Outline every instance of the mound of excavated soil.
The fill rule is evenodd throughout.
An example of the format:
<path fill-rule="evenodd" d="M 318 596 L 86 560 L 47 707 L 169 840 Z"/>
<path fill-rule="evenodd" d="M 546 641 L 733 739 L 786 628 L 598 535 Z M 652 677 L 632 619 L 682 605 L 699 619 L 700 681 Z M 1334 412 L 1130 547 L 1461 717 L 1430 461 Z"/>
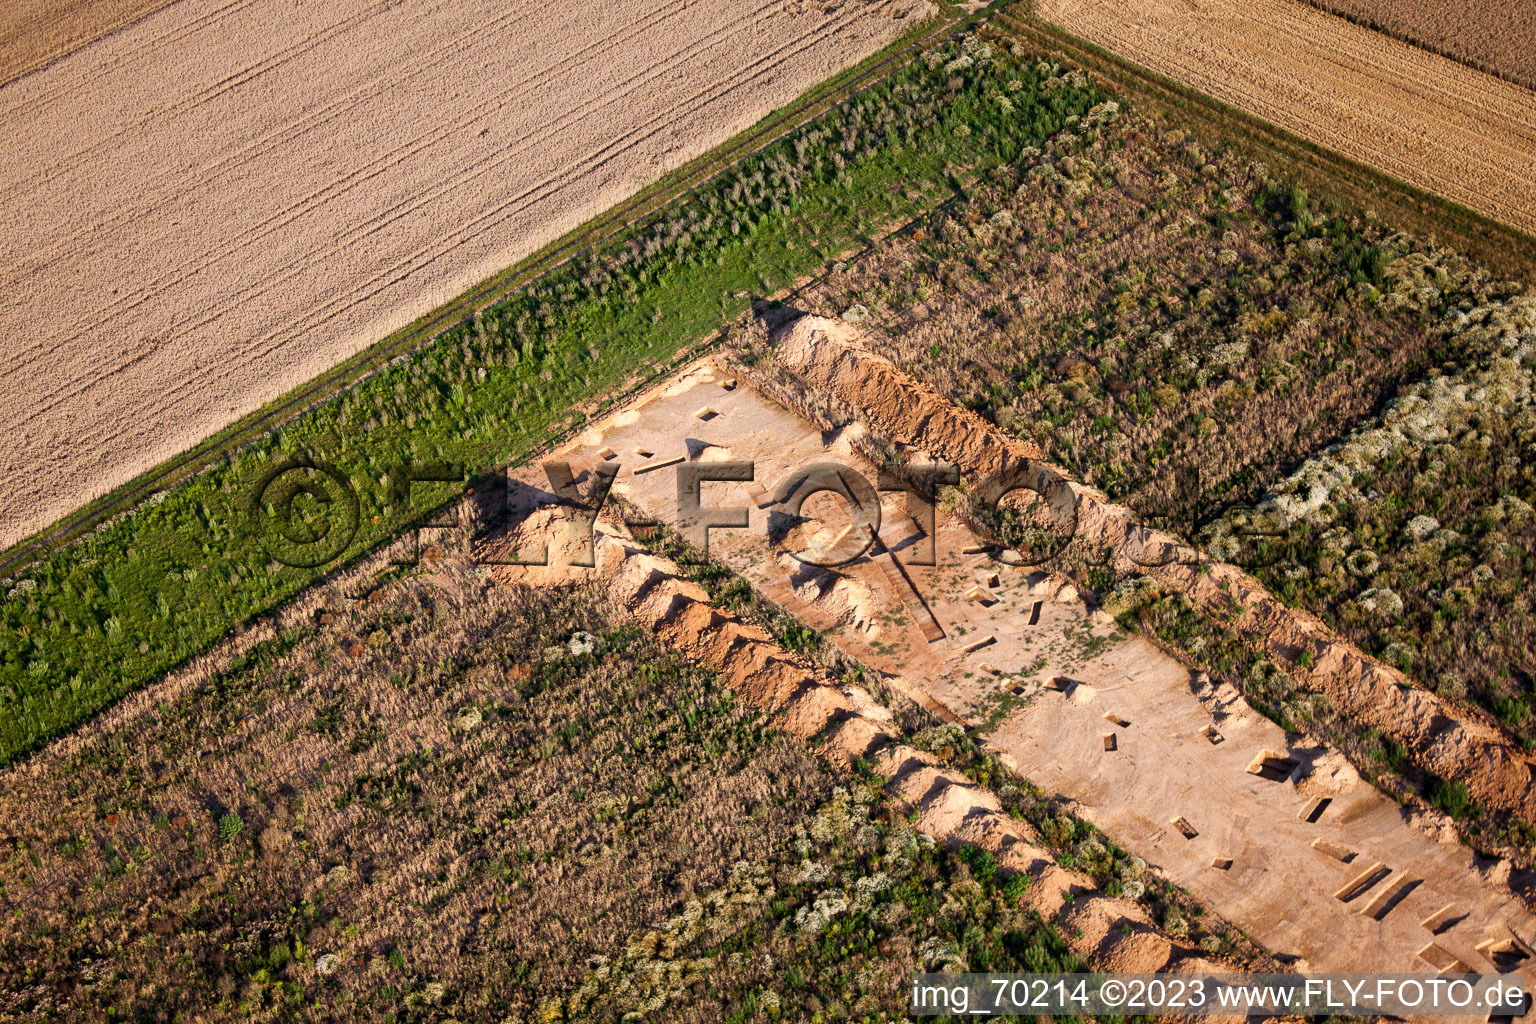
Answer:
<path fill-rule="evenodd" d="M 814 5 L 671 0 L 570 6 L 484 0 L 428 6 L 343 0 L 298 5 L 271 0 L 183 0 L 0 89 L 0 124 L 9 140 L 0 169 L 0 334 L 5 338 L 0 427 L 9 440 L 0 459 L 0 544 L 10 543 L 195 443 L 579 225 L 883 45 L 930 8 L 925 0 L 852 0 Z"/>
<path fill-rule="evenodd" d="M 802 737 L 828 736 L 823 753 L 845 764 L 859 757 L 869 758 L 872 770 L 888 780 L 891 792 L 914 807 L 914 827 L 940 841 L 972 843 L 996 854 L 1001 868 L 1031 875 L 1022 900 L 1048 919 L 1060 913 L 1063 937 L 1076 953 L 1119 966 L 1111 969 L 1158 971 L 1191 955 L 1156 928 L 1142 908 L 1130 901 L 1085 889 L 1087 880 L 1058 869 L 1028 826 L 1004 813 L 996 797 L 963 775 L 937 767 L 930 756 L 902 742 L 890 730 L 891 713 L 858 687 L 833 683 L 819 675 L 757 627 L 710 603 L 702 588 L 683 577 L 676 564 L 635 547 L 619 536 L 600 532 L 594 562 L 604 576 L 610 602 L 689 663 L 712 666 L 728 686 L 774 714 L 776 727 Z M 522 570 L 496 571 L 503 578 L 514 578 Z"/>
<path fill-rule="evenodd" d="M 1206 616 L 1262 646 L 1271 658 L 1289 665 L 1291 674 L 1305 690 L 1322 694 L 1360 726 L 1374 728 L 1409 748 L 1422 768 L 1464 783 L 1478 804 L 1489 809 L 1536 821 L 1536 790 L 1530 784 L 1536 769 L 1531 758 L 1495 728 L 1473 719 L 1433 693 L 1414 686 L 1403 673 L 1370 657 L 1307 611 L 1291 608 L 1251 576 L 1225 563 L 1184 564 L 1158 553 L 1179 547 L 1179 538 L 1138 526 L 1131 511 L 1089 487 L 1074 483 L 1077 534 L 1097 549 L 1114 549 L 1127 566 L 1135 565 L 1172 592 L 1184 593 Z M 960 409 L 864 346 L 859 329 L 841 321 L 806 315 L 778 331 L 774 364 L 860 411 L 869 428 L 898 445 L 956 464 L 971 480 L 985 476 L 1011 460 L 1038 457 L 1037 446 L 1014 439 L 970 411 Z M 1303 650 L 1311 660 L 1297 660 Z"/>

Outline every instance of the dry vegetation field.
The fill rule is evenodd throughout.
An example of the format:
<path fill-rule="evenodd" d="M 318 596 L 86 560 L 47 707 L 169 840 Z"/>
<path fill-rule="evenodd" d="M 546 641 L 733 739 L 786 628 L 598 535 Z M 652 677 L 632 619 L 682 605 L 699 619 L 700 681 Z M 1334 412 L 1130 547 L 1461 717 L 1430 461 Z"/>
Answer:
<path fill-rule="evenodd" d="M 1512 289 L 1459 258 L 1292 188 L 1271 168 L 1207 148 L 1180 130 L 1105 108 L 1018 165 L 974 184 L 967 197 L 802 295 L 798 302 L 826 316 L 858 307 L 885 329 L 870 336 L 880 352 L 953 398 L 1039 445 L 1054 462 L 1144 514 L 1181 527 L 1232 502 L 1255 500 L 1293 466 L 1367 416 L 1400 385 L 1438 363 L 1456 344 L 1437 322 L 1456 307 L 1506 297 Z"/>
<path fill-rule="evenodd" d="M 1263 118 L 1309 140 L 1524 231 L 1536 230 L 1536 108 L 1531 90 L 1489 77 L 1461 64 L 1289 0 L 1257 0 L 1253 2 L 1160 0 L 1131 6 L 1102 0 L 1041 0 L 1035 8 L 1041 17 L 1125 58 Z"/>
<path fill-rule="evenodd" d="M 1431 50 L 1455 58 L 1488 72 L 1536 89 L 1536 53 L 1529 44 L 1536 38 L 1536 8 L 1529 4 L 1489 0 L 1475 0 L 1467 3 L 1401 2 L 1397 0 L 1307 0 L 1317 6 Z"/>
<path fill-rule="evenodd" d="M 165 8 L 43 70 L 0 87 L 0 124 L 17 140 L 0 163 L 0 328 L 6 335 L 0 426 L 11 439 L 0 462 L 0 543 L 10 543 L 173 455 L 536 250 L 889 42 L 931 10 L 924 0 L 855 0 L 813 5 L 656 2 L 599 6 L 574 19 L 561 6 L 475 2 L 428 9 L 355 0 L 293 7 L 268 0 L 226 4 L 189 0 Z"/>
<path fill-rule="evenodd" d="M 239 562 L 213 544 L 230 523 L 174 496 L 150 511 L 199 551 L 161 564 L 144 534 L 105 535 L 52 577 L 20 579 L 6 591 L 8 757 L 35 751 L 0 770 L 0 1017 L 10 1020 L 731 1021 L 897 1019 L 914 970 L 1074 970 L 1085 931 L 1048 924 L 1031 901 L 1041 877 L 1000 873 L 991 853 L 937 846 L 917 830 L 926 807 L 868 761 L 834 769 L 815 754 L 834 729 L 787 735 L 747 700 L 754 688 L 800 676 L 763 667 L 715 673 L 706 658 L 722 616 L 696 604 L 666 629 L 635 627 L 636 601 L 584 586 L 540 593 L 493 583 L 485 569 L 451 556 L 369 589 L 331 582 L 80 726 L 149 675 L 150 649 L 173 665 L 205 648 L 179 634 L 190 613 L 208 608 L 210 638 L 255 614 L 231 594 L 287 601 L 300 590 L 264 553 Z M 506 383 L 518 367 L 542 402 L 560 405 L 605 345 L 654 334 L 675 351 L 721 292 L 766 291 L 832 267 L 796 304 L 861 323 L 878 352 L 1148 517 L 1216 519 L 1204 542 L 1459 706 L 1496 713 L 1519 740 L 1536 738 L 1530 587 L 1536 576 L 1536 422 L 1530 385 L 1536 305 L 1464 258 L 1296 188 L 1277 172 L 1122 106 L 1079 73 L 982 34 L 927 56 L 893 82 L 720 181 L 622 247 L 612 266 L 592 258 L 343 397 L 316 419 L 352 440 L 355 477 L 378 480 L 400 452 L 542 426 Z M 407 173 L 354 122 L 379 82 L 361 77 L 291 122 L 266 124 L 272 146 L 318 134 L 359 166 L 288 165 L 332 235 L 301 238 L 308 200 L 251 191 L 213 255 L 231 268 L 271 241 L 244 307 L 208 310 L 205 339 L 236 314 L 271 318 L 220 387 L 316 353 L 283 347 L 282 327 L 364 315 L 314 302 L 367 280 L 346 276 L 410 234 L 389 215 L 348 233 L 324 207 L 360 188 L 407 207 L 426 173 L 456 202 L 504 192 L 482 178 L 517 171 L 515 139 L 538 128 L 464 106 L 464 78 L 402 49 L 388 89 L 467 113 L 411 152 L 424 162 Z M 586 65 L 529 31 L 546 13 L 524 8 L 454 38 L 461 58 L 515 101 L 513 50 L 545 93 L 567 83 L 559 125 L 596 148 L 582 178 L 545 166 L 543 185 L 420 264 L 464 271 L 500 231 L 608 201 L 679 154 L 601 150 L 586 119 L 612 116 L 578 81 L 626 43 L 622 25 L 596 17 Z M 975 738 L 892 700 L 892 733 L 997 791 L 1000 808 L 1039 834 L 1048 872 L 1076 866 L 1088 879 L 1074 897 L 1146 900 L 1163 926 L 1211 953 L 1254 952 L 1128 853 L 1010 771 Z M 1084 591 L 1297 734 L 1324 734 L 1387 790 L 1414 771 L 1404 748 L 1300 689 L 1240 635 L 1097 564 L 1070 565 Z M 721 564 L 690 565 L 714 605 L 763 626 L 832 693 L 863 675 L 811 629 L 766 605 Z M 765 9 L 730 20 L 722 55 L 779 24 L 844 26 L 873 48 L 891 8 L 854 8 L 869 17 Z M 1412 779 L 1439 810 L 1479 825 L 1472 839 L 1536 849 L 1529 827 L 1481 812 L 1455 777 Z M 846 265 L 842 223 L 903 221 L 869 195 L 917 203 L 947 185 L 954 199 Z M 811 28 L 750 65 L 768 75 L 832 60 L 836 35 Z M 701 90 L 698 111 L 750 111 L 651 67 L 632 86 L 645 117 L 670 117 L 659 82 Z M 200 138 L 204 196 L 258 188 L 226 148 Z M 1255 558 L 1231 505 L 1264 500 L 1286 558 Z M 687 49 L 699 14 L 652 10 L 656 39 Z M 115 389 L 141 366 L 130 346 L 92 350 Z M 143 272 L 201 288 L 195 266 L 150 254 Z M 404 48 L 447 14 L 355 11 L 401 21 Z M 166 432 L 189 391 L 152 400 L 144 430 Z M 64 176 L 113 162 L 88 130 Z M 106 308 L 101 327 L 154 312 L 148 291 Z M 278 59 L 310 67 L 328 52 L 324 27 Z M 29 331 L 37 373 L 46 329 L 88 335 L 66 314 Z M 120 239 L 136 237 L 131 211 L 177 214 L 121 195 Z M 212 364 L 180 326 L 164 356 Z M 256 292 L 291 285 L 294 320 Z M 231 475 L 210 474 L 203 493 L 244 494 Z M 82 211 L 73 231 L 100 230 L 105 208 Z M 704 61 L 727 92 L 750 79 Z M 95 258 L 63 234 L 58 259 Z M 105 661 L 133 663 L 117 687 Z M 154 584 L 130 589 L 124 566 Z M 172 129 L 157 112 L 143 134 Z"/>
<path fill-rule="evenodd" d="M 168 679 L 98 724 L 5 774 L 0 794 L 1 1015 L 12 1021 L 173 1020 L 525 1021 L 859 1019 L 900 1015 L 911 971 L 932 967 L 1052 970 L 1079 966 L 1059 935 L 1030 910 L 987 854 L 947 852 L 910 827 L 880 780 L 832 773 L 801 738 L 776 732 L 744 696 L 613 615 L 597 587 L 538 592 L 495 584 L 469 563 L 451 558 L 349 605 L 335 589 L 309 598 L 237 658 L 229 651 Z"/>
<path fill-rule="evenodd" d="M 1205 531 L 1213 549 L 1253 568 L 1279 594 L 1318 611 L 1343 633 L 1450 699 L 1482 705 L 1529 749 L 1536 746 L 1536 665 L 1530 654 L 1536 629 L 1530 591 L 1536 560 L 1536 415 L 1532 387 L 1536 357 L 1536 304 L 1528 299 L 1481 305 L 1456 314 L 1457 358 L 1398 391 L 1382 414 L 1368 420 L 1341 443 L 1311 458 L 1268 493 L 1256 511 L 1230 513 Z"/>
<path fill-rule="evenodd" d="M 1536 739 L 1536 675 L 1527 655 L 1534 627 L 1528 595 L 1536 577 L 1531 392 L 1536 319 L 1523 285 L 1499 279 L 1457 254 L 1287 184 L 1280 172 L 1232 151 L 1216 151 L 1158 120 L 1101 109 L 1030 158 L 974 183 L 963 198 L 799 297 L 797 303 L 824 315 L 851 315 L 880 328 L 866 335 L 873 348 L 954 399 L 1040 447 L 1048 458 L 1177 534 L 1200 537 L 1215 555 L 1251 570 L 1274 591 L 1479 720 L 1497 724 L 1527 749 Z M 1287 728 L 1314 728 L 1348 752 L 1370 777 L 1414 776 L 1405 748 L 1349 717 L 1270 661 L 1257 643 L 1164 599 L 1139 612 L 1146 630 L 1234 684 Z M 1479 813 L 1457 783 L 1425 777 L 1415 784 L 1488 841 L 1532 849 L 1527 825 Z M 1136 586 L 1081 551 L 1080 583 L 1137 622 Z"/>

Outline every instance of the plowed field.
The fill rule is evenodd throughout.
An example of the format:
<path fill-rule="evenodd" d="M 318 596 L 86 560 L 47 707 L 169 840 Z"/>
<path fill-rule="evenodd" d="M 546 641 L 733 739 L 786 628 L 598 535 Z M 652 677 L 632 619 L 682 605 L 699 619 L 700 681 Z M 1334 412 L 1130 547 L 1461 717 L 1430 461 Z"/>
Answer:
<path fill-rule="evenodd" d="M 183 0 L 0 89 L 0 123 L 8 140 L 0 168 L 0 335 L 5 338 L 0 429 L 9 441 L 0 457 L 0 543 L 12 542 L 157 464 L 567 232 L 898 36 L 931 7 L 923 0 L 837 0 L 817 5 L 668 0 L 569 7 L 484 0 L 426 7 L 373 0 L 338 0 L 296 7 L 276 0 Z"/>
<path fill-rule="evenodd" d="M 31 72 L 87 43 L 166 4 L 167 0 L 15 0 L 0 6 L 0 84 Z"/>

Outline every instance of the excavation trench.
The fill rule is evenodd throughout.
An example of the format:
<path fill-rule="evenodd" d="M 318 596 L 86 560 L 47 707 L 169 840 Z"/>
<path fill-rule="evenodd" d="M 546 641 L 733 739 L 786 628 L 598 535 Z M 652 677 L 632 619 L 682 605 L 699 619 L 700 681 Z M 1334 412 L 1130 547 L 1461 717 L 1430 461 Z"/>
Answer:
<path fill-rule="evenodd" d="M 1205 559 L 1175 536 L 1141 526 L 1131 511 L 1088 485 L 1067 481 L 1075 496 L 1076 532 L 1092 548 L 1113 550 L 1119 570 L 1146 573 L 1168 593 L 1183 594 L 1216 625 L 1238 633 L 1286 670 L 1302 689 L 1323 695 L 1350 720 L 1403 744 L 1422 769 L 1463 783 L 1481 807 L 1536 822 L 1536 762 L 1498 731 L 1416 685 L 1402 672 L 1372 658 L 1304 610 L 1289 607 L 1250 575 L 1230 565 Z M 958 408 L 861 344 L 856 327 L 836 321 L 805 316 L 778 331 L 773 363 L 809 388 L 855 409 L 870 430 L 894 443 L 910 459 L 912 452 L 956 464 L 967 479 L 981 479 L 1042 455 L 1038 445 L 1013 438 L 976 414 Z"/>
<path fill-rule="evenodd" d="M 1318 970 L 1422 970 L 1429 940 L 1461 963 L 1494 969 L 1480 951 L 1490 941 L 1536 941 L 1532 917 L 1508 886 L 1509 864 L 1474 857 L 1447 828 L 1406 820 L 1403 808 L 1360 779 L 1341 752 L 1257 716 L 1233 687 L 1198 674 L 1088 605 L 1066 578 L 1011 565 L 958 512 L 939 508 L 927 518 L 898 491 L 882 494 L 878 525 L 840 517 L 838 501 L 803 511 L 809 519 L 775 539 L 775 492 L 811 464 L 833 462 L 875 483 L 892 455 L 953 461 L 971 478 L 1035 453 L 862 351 L 845 324 L 804 319 L 781 332 L 776 360 L 796 377 L 795 387 L 727 358 L 706 359 L 635 400 L 554 453 L 584 495 L 601 474 L 612 474 L 613 501 L 684 534 L 768 602 L 808 626 L 888 688 L 951 721 L 981 727 L 997 757 L 1273 951 Z M 547 567 L 498 565 L 498 578 L 536 586 L 560 585 L 578 573 L 603 573 L 618 605 L 684 655 L 712 665 L 799 736 L 829 736 L 828 752 L 842 761 L 863 756 L 889 777 L 935 835 L 995 849 L 1003 863 L 1038 877 L 1031 896 L 1050 917 L 1086 904 L 1055 905 L 1077 882 L 1055 874 L 1040 846 L 987 795 L 901 742 L 886 712 L 863 693 L 830 686 L 761 631 L 718 609 L 668 565 L 599 521 L 592 569 L 579 568 L 585 541 L 576 509 L 558 504 L 540 466 L 513 473 L 513 530 L 482 539 L 477 557 L 501 564 L 549 543 Z M 1118 550 L 1177 545 L 1176 538 L 1138 533 L 1127 511 L 1074 484 L 1082 527 Z M 1261 608 L 1226 612 L 1239 628 L 1306 634 L 1295 616 L 1248 580 L 1240 593 L 1255 593 Z M 730 509 L 731 526 L 708 529 L 679 511 L 679 479 L 699 475 L 700 508 Z M 1383 890 L 1346 903 L 1335 896 L 1368 863 L 1393 868 Z M 837 548 L 873 525 L 867 549 L 850 562 L 828 568 L 794 557 Z M 1349 708 L 1366 724 L 1392 718 L 1355 693 Z M 1461 742 L 1498 749 L 1498 740 L 1468 723 Z M 1455 925 L 1434 934 L 1422 923 L 1453 905 Z M 1317 643 L 1369 665 L 1318 627 Z M 1216 605 L 1203 575 L 1191 580 L 1192 597 Z M 1411 714 L 1410 697 L 1392 686 L 1395 715 Z"/>
<path fill-rule="evenodd" d="M 805 739 L 824 739 L 818 750 L 841 768 L 860 760 L 888 782 L 889 790 L 914 811 L 913 826 L 943 844 L 970 844 L 992 853 L 1005 873 L 1023 873 L 1030 879 L 1022 900 L 1058 928 L 1071 949 L 1101 969 L 1130 972 L 1220 970 L 1222 966 L 1175 942 L 1133 901 L 1104 895 L 1088 877 L 1061 867 L 1026 824 L 1003 812 L 994 794 L 903 741 L 892 723 L 892 713 L 860 687 L 835 683 L 777 643 L 766 631 L 713 604 L 704 589 L 685 575 L 678 566 L 634 541 L 621 524 L 600 522 L 593 532 L 594 567 L 613 605 L 684 658 L 716 669 L 723 683 L 770 713 L 775 727 Z M 584 578 L 571 569 L 552 568 L 539 575 L 538 585 L 549 586 Z M 530 582 L 522 569 L 500 569 L 499 576 L 520 583 Z M 547 520 L 533 523 L 529 535 L 550 533 Z"/>

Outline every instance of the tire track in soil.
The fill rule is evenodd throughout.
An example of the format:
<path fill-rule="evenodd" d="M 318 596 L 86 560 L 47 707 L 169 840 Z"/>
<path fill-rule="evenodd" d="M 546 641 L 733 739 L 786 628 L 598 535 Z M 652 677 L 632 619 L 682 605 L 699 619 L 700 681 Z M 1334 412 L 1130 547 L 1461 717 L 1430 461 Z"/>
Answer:
<path fill-rule="evenodd" d="M 413 195 L 405 202 L 385 210 L 339 239 L 329 239 L 326 244 L 312 249 L 287 266 L 280 277 L 263 281 L 259 286 L 228 297 L 221 309 L 201 320 L 180 326 L 180 330 L 194 330 L 212 325 L 232 309 L 268 295 L 275 288 L 307 272 L 310 262 L 333 256 L 343 248 L 357 243 L 392 224 L 402 216 L 419 211 L 458 187 L 498 169 L 523 153 L 549 141 L 546 137 L 582 118 L 588 111 L 581 111 L 570 115 L 522 145 L 490 162 L 465 169 L 459 176 L 426 192 Z M 165 290 L 198 275 L 211 273 L 216 265 L 229 259 L 300 216 L 303 211 L 286 210 L 258 227 L 271 227 L 233 241 L 219 250 L 202 253 L 192 261 L 196 268 L 177 277 L 153 282 L 135 296 L 127 297 L 112 310 L 116 314 L 135 308 Z M 492 212 L 504 215 L 493 218 L 486 214 L 456 229 L 454 237 L 460 240 L 473 234 L 468 228 L 481 229 L 493 226 L 511 213 L 521 212 L 537 201 L 549 197 L 580 175 L 567 172 L 557 177 L 549 177 Z M 633 130 L 586 158 L 571 170 L 589 171 L 599 168 L 624 148 L 619 144 L 630 140 L 641 141 L 655 137 L 661 128 L 675 121 L 668 115 L 661 115 L 642 126 L 651 130 L 639 135 L 640 129 Z M 761 74 L 761 66 L 819 32 L 812 30 L 757 61 L 758 71 L 749 79 L 741 80 L 720 94 L 700 92 L 689 97 L 682 109 L 693 110 L 692 103 L 738 90 Z M 91 386 L 88 380 L 70 393 L 55 396 L 39 408 L 39 412 L 50 411 L 60 403 L 79 396 L 81 389 Z M 391 168 L 400 161 L 396 158 L 378 165 L 365 178 L 346 183 L 348 190 Z M 105 325 L 112 318 L 102 317 L 64 342 L 81 341 L 91 330 Z M 345 299 L 358 299 L 374 293 L 376 288 L 358 289 Z M 86 368 L 91 372 L 115 372 L 116 366 L 102 367 L 93 361 Z M 697 48 L 679 55 L 672 66 L 683 65 L 694 54 Z M 337 190 L 327 189 L 328 194 L 311 205 L 318 207 L 335 197 Z M 314 325 L 300 322 L 291 324 L 288 336 Z M 273 346 L 269 344 L 254 354 L 263 356 L 271 354 Z M 644 75 L 631 80 L 637 87 L 652 76 Z M 253 349 L 248 346 L 234 354 L 251 355 Z M 28 359 L 17 360 L 17 368 L 26 368 Z M 407 264 L 401 263 L 388 269 L 389 274 Z M 49 353 L 34 350 L 33 357 L 45 356 Z M 411 151 L 423 150 L 437 138 Z M 605 102 L 592 109 L 601 109 L 612 104 Z M 162 399 L 173 399 L 176 393 L 167 393 Z M 376 283 L 382 275 L 376 275 L 368 284 Z M 635 89 L 626 88 L 623 95 L 630 95 Z M 270 335 L 256 341 L 271 342 Z M 325 308 L 334 308 L 339 304 L 334 301 Z M 342 308 L 351 303 L 340 302 Z"/>
<path fill-rule="evenodd" d="M 479 104 L 471 113 L 455 120 L 434 125 L 432 130 L 411 140 L 406 146 L 384 155 L 250 228 L 245 235 L 225 240 L 219 247 L 188 256 L 172 275 L 148 282 L 143 287 L 103 308 L 97 322 L 85 324 L 63 343 L 75 342 L 112 319 L 196 275 L 206 273 L 213 263 L 227 260 L 310 211 L 396 167 L 403 160 L 438 145 L 454 133 L 470 127 L 494 107 L 520 97 L 538 84 L 541 74 Z M 488 172 L 546 144 L 562 130 L 598 109 L 633 95 L 637 88 L 656 76 L 650 70 L 627 81 L 623 92 L 609 97 L 604 103 L 569 112 L 494 161 L 469 169 L 456 180 L 419 195 L 413 210 L 446 193 L 452 185 L 464 183 L 472 171 Z M 693 56 L 695 49 L 674 54 L 660 71 L 672 71 Z M 90 242 L 99 241 L 100 232 L 91 226 L 79 232 Z M 54 252 L 43 265 L 71 256 L 70 251 Z M 332 245 L 311 250 L 303 258 L 319 257 Z M 116 219 L 121 224 L 133 219 L 127 213 Z M 34 346 L 31 357 L 48 354 Z M 6 282 L 12 286 L 25 279 L 25 275 Z M 16 361 L 17 368 L 25 368 L 27 358 Z"/>
<path fill-rule="evenodd" d="M 412 274 L 452 251 L 456 246 L 514 214 L 522 212 L 559 191 L 566 183 L 562 180 L 552 180 L 529 201 L 519 203 L 509 213 L 503 206 L 456 230 L 454 240 L 445 241 L 435 252 L 418 252 L 393 266 L 385 274 L 377 275 L 350 293 L 336 297 L 323 308 L 307 312 L 305 321 L 291 324 L 285 334 L 266 336 L 257 340 L 263 347 L 243 349 L 237 354 L 259 360 L 276 356 L 297 336 L 306 331 L 329 325 L 338 316 L 357 304 L 378 294 L 387 286 L 407 281 Z M 144 414 L 165 414 L 174 411 L 176 405 L 195 389 L 208 383 L 206 378 L 189 378 L 159 395 L 152 404 L 143 409 Z M 616 144 L 604 148 L 607 155 L 585 170 L 597 169 L 623 153 L 623 149 Z M 283 281 L 279 280 L 241 297 L 246 302 L 262 297 Z M 211 325 L 225 314 L 221 313 L 193 326 L 202 327 Z M 753 84 L 753 79 L 739 80 L 728 92 Z M 284 281 L 301 272 L 301 268 L 291 268 Z M 646 139 L 658 135 L 663 125 L 646 134 Z M 492 219 L 492 213 L 503 214 Z"/>
<path fill-rule="evenodd" d="M 0 318 L 11 352 L 0 385 L 12 399 L 0 420 L 13 437 L 0 477 L 12 498 L 0 513 L 0 531 L 12 542 L 189 449 L 233 420 L 292 390 L 594 216 L 888 42 L 931 8 L 922 0 L 852 0 L 822 13 L 790 14 L 771 2 L 747 12 L 722 0 L 693 3 L 685 26 L 676 3 L 596 12 L 562 39 L 540 31 L 542 9 L 470 0 L 431 25 L 412 9 L 352 0 L 345 11 L 300 27 L 264 12 L 279 0 L 183 0 L 0 89 L 0 123 L 31 109 L 63 124 L 25 126 L 37 146 L 53 137 L 59 149 L 0 167 L 0 221 L 9 237 L 41 239 L 42 254 L 13 242 Z M 364 31 L 452 66 L 430 75 L 415 58 L 381 75 L 349 40 Z M 191 131 L 210 113 L 265 103 L 254 123 L 191 137 L 184 147 L 162 132 L 179 117 Z M 72 167 L 83 184 L 29 203 L 11 186 L 19 172 Z M 490 142 L 442 145 L 475 128 L 473 110 L 494 111 L 508 109 Z M 156 140 L 126 164 L 117 149 L 136 139 L 123 126 L 151 126 Z M 112 89 L 102 106 L 103 68 L 127 84 L 147 61 L 142 89 Z M 150 194 L 184 188 L 201 205 L 187 210 Z M 429 100 L 409 110 L 391 109 L 405 83 Z M 272 42 L 264 49 L 237 35 L 254 25 Z M 400 146 L 423 138 L 416 156 L 402 164 Z M 378 146 L 337 144 L 347 131 Z M 179 96 L 164 84 L 188 80 L 195 82 Z M 596 123 L 621 125 L 616 141 Z M 390 37 L 392 24 L 421 39 Z"/>

